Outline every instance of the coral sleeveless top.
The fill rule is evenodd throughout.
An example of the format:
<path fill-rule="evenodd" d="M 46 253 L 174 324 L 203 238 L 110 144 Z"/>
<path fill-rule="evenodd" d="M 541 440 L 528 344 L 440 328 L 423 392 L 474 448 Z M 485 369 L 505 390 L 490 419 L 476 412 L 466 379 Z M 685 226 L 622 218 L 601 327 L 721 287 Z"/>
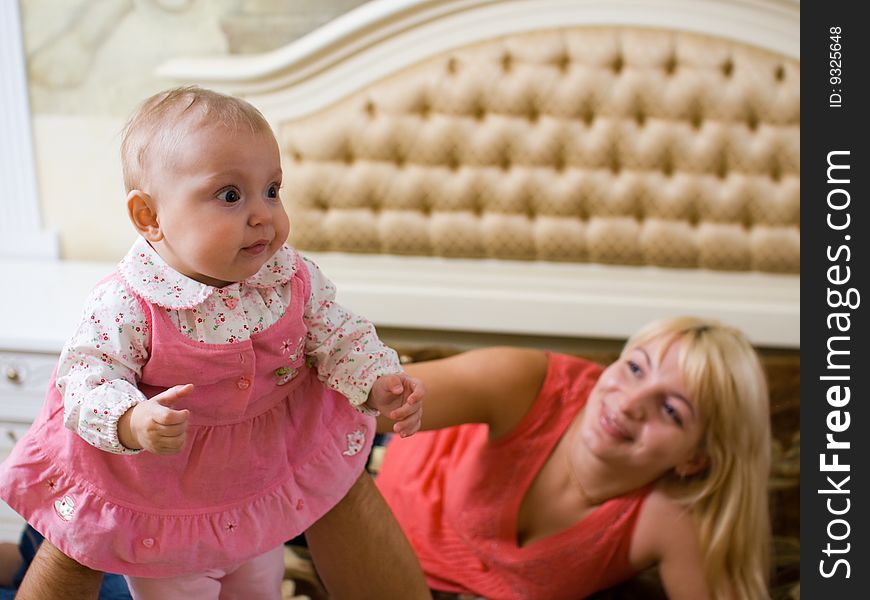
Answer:
<path fill-rule="evenodd" d="M 163 309 L 139 299 L 151 323 L 151 355 L 138 386 L 148 398 L 178 383 L 194 383 L 195 391 L 175 405 L 191 411 L 186 444 L 179 454 L 164 456 L 145 452 L 124 456 L 100 451 L 63 426 L 63 401 L 52 380 L 42 412 L 0 468 L 0 496 L 64 553 L 92 569 L 145 577 L 173 576 L 238 564 L 275 547 L 305 530 L 343 497 L 363 471 L 373 434 L 374 420 L 351 407 L 345 397 L 323 386 L 301 352 L 286 354 L 286 339 L 295 348 L 307 333 L 302 317 L 309 288 L 308 270 L 299 264 L 291 284 L 293 301 L 278 322 L 247 340 L 231 344 L 204 344 L 188 339 L 173 326 Z"/>
<path fill-rule="evenodd" d="M 431 588 L 448 592 L 473 593 L 494 600 L 521 599 L 552 600 L 577 600 L 635 575 L 628 559 L 632 531 L 649 488 L 607 501 L 581 521 L 556 534 L 521 547 L 517 545 L 517 517 L 523 497 L 577 412 L 582 408 L 602 369 L 599 365 L 565 355 L 550 354 L 547 375 L 535 403 L 514 431 L 493 443 L 488 440 L 488 426 L 475 424 L 416 434 L 408 439 L 394 439 L 389 445 L 377 483 L 417 553 Z"/>

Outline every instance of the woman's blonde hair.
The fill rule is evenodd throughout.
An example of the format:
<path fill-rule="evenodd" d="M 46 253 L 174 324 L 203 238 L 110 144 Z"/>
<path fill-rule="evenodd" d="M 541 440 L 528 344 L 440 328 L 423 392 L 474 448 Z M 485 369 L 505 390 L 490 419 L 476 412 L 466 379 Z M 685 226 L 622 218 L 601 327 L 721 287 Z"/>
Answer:
<path fill-rule="evenodd" d="M 770 534 L 768 495 L 771 443 L 769 400 L 766 378 L 757 354 L 745 336 L 738 330 L 714 321 L 690 317 L 679 317 L 653 322 L 636 333 L 626 344 L 626 351 L 654 340 L 662 340 L 661 352 L 673 343 L 680 342 L 679 364 L 687 391 L 696 401 L 705 420 L 705 430 L 701 444 L 710 461 L 703 471 L 674 486 L 681 500 L 691 507 L 699 526 L 699 540 L 705 555 L 705 577 L 713 598 L 740 598 L 755 599 L 768 597 Z"/>
<path fill-rule="evenodd" d="M 142 188 L 152 161 L 172 161 L 174 149 L 192 127 L 205 122 L 211 125 L 219 125 L 232 129 L 239 127 L 248 127 L 254 132 L 272 132 L 266 118 L 253 106 L 245 100 L 196 86 L 183 86 L 160 92 L 146 99 L 128 121 L 122 134 L 121 157 L 124 182 L 126 191 Z"/>

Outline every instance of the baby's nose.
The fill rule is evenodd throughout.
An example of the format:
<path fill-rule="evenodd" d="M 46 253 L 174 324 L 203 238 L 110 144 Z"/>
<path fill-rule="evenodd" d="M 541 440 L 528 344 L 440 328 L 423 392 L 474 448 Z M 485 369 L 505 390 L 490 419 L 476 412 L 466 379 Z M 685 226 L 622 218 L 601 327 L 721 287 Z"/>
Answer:
<path fill-rule="evenodd" d="M 250 208 L 249 223 L 256 225 L 270 222 L 272 219 L 272 214 L 271 207 L 262 199 L 258 201 L 251 203 Z"/>

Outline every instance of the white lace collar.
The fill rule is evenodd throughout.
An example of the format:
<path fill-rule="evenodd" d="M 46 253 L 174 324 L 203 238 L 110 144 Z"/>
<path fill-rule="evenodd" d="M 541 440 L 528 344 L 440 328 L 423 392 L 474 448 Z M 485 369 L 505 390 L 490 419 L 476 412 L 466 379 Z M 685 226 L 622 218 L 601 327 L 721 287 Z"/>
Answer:
<path fill-rule="evenodd" d="M 257 273 L 245 280 L 223 288 L 219 288 L 198 282 L 176 271 L 163 260 L 144 238 L 139 237 L 119 264 L 119 272 L 126 283 L 135 293 L 147 301 L 165 308 L 176 310 L 190 309 L 200 304 L 215 292 L 224 295 L 231 292 L 232 287 L 240 289 L 245 286 L 268 288 L 283 284 L 290 280 L 296 271 L 296 251 L 286 244 L 281 247 Z"/>

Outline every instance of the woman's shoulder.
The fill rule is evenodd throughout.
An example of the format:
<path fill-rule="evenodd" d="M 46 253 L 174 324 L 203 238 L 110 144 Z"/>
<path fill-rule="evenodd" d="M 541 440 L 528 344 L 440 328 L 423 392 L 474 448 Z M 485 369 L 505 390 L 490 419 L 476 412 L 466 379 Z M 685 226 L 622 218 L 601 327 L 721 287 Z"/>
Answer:
<path fill-rule="evenodd" d="M 661 483 L 652 486 L 639 513 L 632 538 L 630 557 L 632 564 L 640 568 L 645 568 L 658 563 L 668 554 L 670 549 L 676 546 L 691 547 L 697 545 L 697 523 L 691 507 L 668 491 L 667 486 Z"/>
<path fill-rule="evenodd" d="M 685 501 L 681 499 L 671 491 L 665 482 L 661 481 L 652 485 L 644 503 L 642 514 L 647 513 L 652 516 L 667 516 L 675 518 L 687 516 L 691 517 L 692 511 Z"/>
<path fill-rule="evenodd" d="M 575 356 L 547 351 L 515 348 L 496 349 L 491 360 L 501 362 L 498 397 L 508 399 L 496 418 L 491 423 L 491 433 L 493 440 L 509 433 L 513 435 L 520 431 L 533 431 L 537 424 L 560 422 L 573 415 L 573 411 L 565 411 L 566 407 L 583 405 L 600 372 L 600 365 Z"/>
<path fill-rule="evenodd" d="M 596 363 L 574 355 L 538 349 L 515 347 L 493 347 L 468 354 L 476 354 L 475 359 L 496 369 L 508 380 L 530 380 L 540 383 L 547 379 L 558 379 L 571 382 L 579 378 L 596 378 L 602 367 Z"/>
<path fill-rule="evenodd" d="M 489 421 L 491 438 L 496 440 L 509 433 L 515 433 L 524 424 L 552 417 L 553 410 L 575 400 L 582 403 L 598 377 L 601 367 L 595 363 L 571 355 L 535 349 L 512 347 L 497 347 L 481 351 L 468 366 L 480 372 L 489 372 L 489 387 L 491 402 L 498 407 Z"/>
<path fill-rule="evenodd" d="M 605 366 L 578 355 L 555 352 L 547 352 L 548 362 L 548 374 L 566 376 L 569 380 L 578 379 L 596 379 Z"/>

